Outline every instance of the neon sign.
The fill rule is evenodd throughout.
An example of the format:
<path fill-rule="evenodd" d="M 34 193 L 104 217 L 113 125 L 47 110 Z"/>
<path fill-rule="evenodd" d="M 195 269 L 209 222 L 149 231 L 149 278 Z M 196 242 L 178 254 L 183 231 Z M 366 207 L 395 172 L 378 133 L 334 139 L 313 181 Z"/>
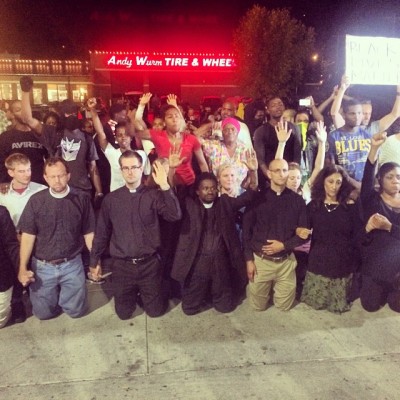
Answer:
<path fill-rule="evenodd" d="M 162 70 L 185 70 L 189 71 L 196 70 L 213 70 L 217 69 L 221 71 L 231 71 L 236 67 L 235 60 L 231 54 L 226 55 L 222 54 L 202 54 L 162 53 L 114 53 L 110 52 L 100 53 L 95 53 L 95 64 L 97 69 L 120 70 L 125 70 L 129 71 L 138 70 L 153 70 L 157 71 Z"/>

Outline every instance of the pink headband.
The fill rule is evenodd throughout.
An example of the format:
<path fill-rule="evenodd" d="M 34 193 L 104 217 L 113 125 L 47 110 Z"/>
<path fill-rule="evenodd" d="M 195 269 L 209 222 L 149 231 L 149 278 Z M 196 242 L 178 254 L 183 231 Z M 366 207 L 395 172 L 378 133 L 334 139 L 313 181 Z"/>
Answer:
<path fill-rule="evenodd" d="M 230 117 L 223 119 L 221 125 L 222 129 L 228 124 L 232 124 L 237 130 L 239 133 L 240 129 L 240 123 L 237 119 Z"/>

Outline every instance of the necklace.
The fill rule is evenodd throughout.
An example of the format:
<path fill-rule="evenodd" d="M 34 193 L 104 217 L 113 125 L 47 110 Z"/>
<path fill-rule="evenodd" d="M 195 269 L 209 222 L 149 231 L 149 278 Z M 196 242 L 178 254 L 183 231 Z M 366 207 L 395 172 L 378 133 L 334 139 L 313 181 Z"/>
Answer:
<path fill-rule="evenodd" d="M 324 203 L 325 209 L 326 209 L 328 213 L 330 213 L 334 211 L 338 208 L 340 204 L 330 204 Z M 334 205 L 334 207 L 333 208 L 329 208 L 329 206 L 331 206 Z"/>

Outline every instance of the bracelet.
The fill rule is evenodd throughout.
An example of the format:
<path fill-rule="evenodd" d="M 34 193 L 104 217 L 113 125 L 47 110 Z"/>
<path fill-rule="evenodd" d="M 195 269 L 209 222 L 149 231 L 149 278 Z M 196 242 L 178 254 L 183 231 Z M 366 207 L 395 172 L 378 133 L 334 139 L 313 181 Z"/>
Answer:
<path fill-rule="evenodd" d="M 97 193 L 96 192 L 95 197 L 102 197 L 105 195 L 102 193 Z"/>

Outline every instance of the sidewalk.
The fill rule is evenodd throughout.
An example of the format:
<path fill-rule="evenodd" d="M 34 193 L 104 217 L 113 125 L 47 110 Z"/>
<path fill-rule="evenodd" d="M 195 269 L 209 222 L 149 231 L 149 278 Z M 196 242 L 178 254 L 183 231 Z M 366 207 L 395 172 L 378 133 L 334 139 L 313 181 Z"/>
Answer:
<path fill-rule="evenodd" d="M 251 311 L 246 300 L 233 313 L 224 315 L 211 310 L 190 318 L 184 315 L 179 304 L 170 303 L 171 308 L 167 314 L 157 319 L 149 318 L 139 309 L 133 319 L 121 322 L 115 315 L 108 282 L 104 286 L 89 285 L 90 314 L 75 321 L 64 314 L 53 320 L 43 321 L 30 317 L 26 322 L 0 330 L 1 359 L 0 364 L 0 400 L 22 399 L 39 400 L 162 399 L 206 399 L 269 399 L 336 399 L 400 399 L 400 316 L 386 307 L 377 313 L 370 314 L 362 310 L 359 301 L 355 302 L 351 311 L 342 315 L 337 315 L 324 311 L 316 311 L 301 303 L 289 312 L 280 312 L 273 307 L 262 313 Z"/>

